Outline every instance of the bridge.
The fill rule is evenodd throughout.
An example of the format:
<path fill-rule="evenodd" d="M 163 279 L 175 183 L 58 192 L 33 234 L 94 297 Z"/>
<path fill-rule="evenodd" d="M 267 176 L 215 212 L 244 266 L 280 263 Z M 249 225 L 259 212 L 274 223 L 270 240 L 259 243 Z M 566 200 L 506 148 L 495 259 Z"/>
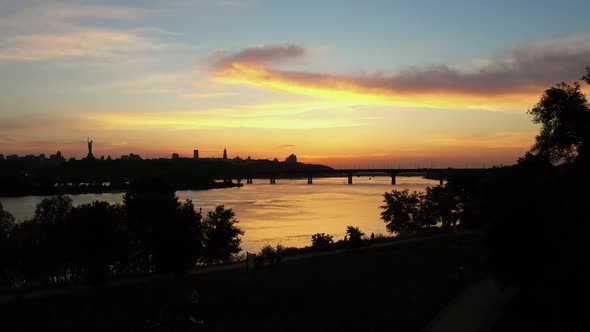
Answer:
<path fill-rule="evenodd" d="M 218 177 L 215 179 L 230 182 L 235 179 L 239 182 L 245 178 L 247 184 L 253 184 L 254 179 L 268 179 L 270 184 L 276 184 L 276 180 L 281 178 L 290 179 L 294 179 L 307 178 L 307 183 L 311 185 L 314 178 L 327 178 L 346 177 L 349 185 L 353 185 L 353 176 L 369 176 L 373 177 L 380 176 L 387 176 L 391 177 L 391 184 L 396 185 L 396 176 L 422 176 L 429 179 L 438 180 L 442 186 L 443 181 L 456 174 L 475 173 L 480 173 L 487 170 L 486 168 L 399 168 L 395 169 L 389 168 L 382 168 L 378 169 L 370 168 L 364 169 L 340 169 L 300 172 L 302 171 L 286 171 L 271 173 L 242 174 L 232 176 Z"/>

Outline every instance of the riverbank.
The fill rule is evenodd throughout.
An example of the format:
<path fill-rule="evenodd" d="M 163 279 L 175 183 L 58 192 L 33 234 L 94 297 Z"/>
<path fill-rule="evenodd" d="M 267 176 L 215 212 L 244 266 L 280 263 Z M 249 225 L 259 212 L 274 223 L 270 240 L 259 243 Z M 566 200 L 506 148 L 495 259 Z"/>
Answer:
<path fill-rule="evenodd" d="M 108 186 L 77 185 L 79 186 L 66 186 L 56 187 L 56 190 L 50 191 L 43 191 L 21 192 L 16 191 L 11 193 L 4 193 L 0 198 L 11 198 L 31 196 L 44 196 L 67 195 L 98 194 L 104 194 L 108 193 L 113 194 L 119 193 L 123 194 L 127 191 L 128 187 L 121 187 L 113 188 Z M 173 188 L 178 191 L 183 190 L 202 190 L 217 189 L 238 187 L 242 187 L 243 183 L 227 182 L 212 182 L 214 183 L 195 185 L 184 185 Z"/>
<path fill-rule="evenodd" d="M 198 329 L 223 331 L 240 329 L 269 331 L 286 330 L 322 331 L 329 330 L 379 330 L 418 331 L 460 291 L 484 275 L 481 259 L 483 248 L 480 235 L 467 234 L 453 237 L 434 237 L 393 246 L 378 246 L 362 250 L 312 256 L 302 259 L 291 259 L 269 268 L 248 271 L 245 266 L 237 270 L 222 270 L 191 274 L 182 278 L 162 277 L 139 283 L 124 283 L 83 291 L 45 297 L 32 298 L 19 302 L 2 305 L 2 312 L 9 315 L 2 321 L 27 329 L 86 330 L 93 327 L 98 330 L 148 330 L 158 322 L 166 324 L 167 319 L 190 311 L 203 322 Z M 191 306 L 184 297 L 193 291 L 198 290 L 198 304 Z M 181 319 L 172 319 L 172 324 L 180 323 Z"/>

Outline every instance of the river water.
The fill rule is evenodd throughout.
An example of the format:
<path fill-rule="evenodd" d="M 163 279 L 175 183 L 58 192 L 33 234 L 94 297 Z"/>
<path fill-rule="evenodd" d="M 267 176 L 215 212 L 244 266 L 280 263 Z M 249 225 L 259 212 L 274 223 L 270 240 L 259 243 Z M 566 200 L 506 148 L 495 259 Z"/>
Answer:
<path fill-rule="evenodd" d="M 317 178 L 312 185 L 307 185 L 307 179 L 278 179 L 276 184 L 270 185 L 268 180 L 254 180 L 254 184 L 244 184 L 244 187 L 194 191 L 177 191 L 180 200 L 191 199 L 196 207 L 206 212 L 221 204 L 233 209 L 239 222 L 238 226 L 245 231 L 242 241 L 242 251 L 256 252 L 266 244 L 275 245 L 279 243 L 287 247 L 302 247 L 311 245 L 311 236 L 316 233 L 327 233 L 333 235 L 335 240 L 343 239 L 347 225 L 358 227 L 366 234 L 386 234 L 385 224 L 380 218 L 384 192 L 394 189 L 406 189 L 422 191 L 427 187 L 438 185 L 438 181 L 429 180 L 419 177 L 397 177 L 397 184 L 392 186 L 390 177 L 364 177 L 354 177 L 352 186 L 347 184 L 347 178 Z M 4 209 L 12 213 L 17 220 L 25 220 L 33 217 L 36 204 L 42 200 L 45 196 L 28 196 L 14 198 L 0 197 L 0 202 L 4 205 Z M 113 203 L 122 201 L 122 193 L 106 193 L 74 195 L 71 196 L 75 205 L 88 203 L 97 200 Z"/>

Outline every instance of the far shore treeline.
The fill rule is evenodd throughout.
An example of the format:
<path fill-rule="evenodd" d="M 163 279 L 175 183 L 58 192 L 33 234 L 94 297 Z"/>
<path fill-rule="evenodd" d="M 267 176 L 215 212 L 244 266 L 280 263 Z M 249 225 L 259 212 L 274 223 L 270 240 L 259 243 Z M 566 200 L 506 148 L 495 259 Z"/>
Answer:
<path fill-rule="evenodd" d="M 186 158 L 172 159 L 150 159 L 140 160 L 128 159 L 104 160 L 87 158 L 80 160 L 71 159 L 67 161 L 54 158 L 47 159 L 35 156 L 16 158 L 0 158 L 0 196 L 50 195 L 110 192 L 125 192 L 129 184 L 135 180 L 156 177 L 166 181 L 176 190 L 198 190 L 242 185 L 231 180 L 247 179 L 248 177 L 269 176 L 276 174 L 304 174 L 311 172 L 332 171 L 330 167 L 322 165 L 306 164 L 295 162 L 283 162 L 267 160 L 247 160 L 199 159 L 195 160 Z M 225 180 L 218 183 L 214 180 Z"/>

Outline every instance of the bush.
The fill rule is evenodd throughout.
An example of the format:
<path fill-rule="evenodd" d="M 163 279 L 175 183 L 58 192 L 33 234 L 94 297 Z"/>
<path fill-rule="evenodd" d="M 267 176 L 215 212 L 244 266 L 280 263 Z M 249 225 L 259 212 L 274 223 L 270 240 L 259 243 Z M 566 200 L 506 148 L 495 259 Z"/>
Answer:
<path fill-rule="evenodd" d="M 285 250 L 285 249 L 281 244 L 277 244 L 275 248 L 271 244 L 266 244 L 266 245 L 262 247 L 258 254 L 258 256 L 269 258 L 270 258 L 282 255 Z"/>
<path fill-rule="evenodd" d="M 258 254 L 258 256 L 270 258 L 270 257 L 274 257 L 276 253 L 275 248 L 271 246 L 273 245 L 267 244 L 266 245 L 262 247 Z"/>
<path fill-rule="evenodd" d="M 363 242 L 362 238 L 365 234 L 361 231 L 359 227 L 347 226 L 347 230 L 346 232 L 348 239 L 348 243 L 347 243 L 350 248 L 360 248 Z"/>
<path fill-rule="evenodd" d="M 331 235 L 323 233 L 317 233 L 313 235 L 312 236 L 312 247 L 316 249 L 322 250 L 326 250 L 330 248 L 333 244 L 334 243 L 333 238 Z"/>

